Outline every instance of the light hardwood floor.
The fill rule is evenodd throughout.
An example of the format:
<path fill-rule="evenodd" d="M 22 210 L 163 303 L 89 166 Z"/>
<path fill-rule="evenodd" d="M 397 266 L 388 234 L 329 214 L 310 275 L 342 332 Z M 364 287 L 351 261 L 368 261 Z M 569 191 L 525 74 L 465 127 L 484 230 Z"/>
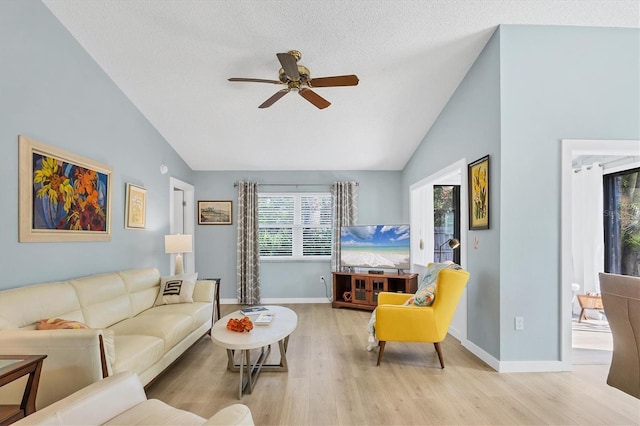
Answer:
<path fill-rule="evenodd" d="M 329 304 L 296 304 L 287 306 L 298 314 L 298 327 L 290 338 L 288 354 L 289 373 L 265 372 L 261 374 L 253 393 L 237 400 L 238 373 L 226 371 L 226 351 L 212 343 L 208 336 L 202 339 L 147 389 L 148 396 L 208 418 L 221 408 L 240 401 L 250 407 L 256 425 L 424 425 L 437 424 L 490 425 L 543 424 L 566 425 L 640 425 L 640 401 L 606 385 L 607 365 L 575 365 L 573 372 L 551 373 L 497 373 L 461 346 L 457 340 L 449 336 L 442 344 L 446 369 L 440 369 L 433 344 L 388 342 L 381 366 L 376 368 L 377 350 L 366 352 L 368 312 L 345 309 L 332 309 Z M 238 305 L 222 305 L 222 316 L 237 309 Z M 275 346 L 271 358 L 278 352 Z"/>

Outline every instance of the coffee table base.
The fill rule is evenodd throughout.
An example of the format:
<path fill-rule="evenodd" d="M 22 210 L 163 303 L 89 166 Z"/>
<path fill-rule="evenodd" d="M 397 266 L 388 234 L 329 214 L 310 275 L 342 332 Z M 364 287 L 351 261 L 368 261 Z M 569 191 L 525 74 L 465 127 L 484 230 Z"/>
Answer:
<path fill-rule="evenodd" d="M 262 370 L 274 372 L 288 372 L 288 366 L 286 358 L 289 336 L 288 336 L 278 342 L 280 357 L 280 364 L 264 364 L 271 351 L 271 345 L 260 348 L 260 352 L 256 360 L 252 364 L 251 359 L 250 349 L 241 350 L 240 359 L 240 364 L 235 363 L 235 351 L 231 349 L 227 349 L 228 360 L 227 369 L 230 371 L 239 372 L 240 374 L 238 399 L 242 399 L 244 393 L 252 393 L 253 389 Z"/>

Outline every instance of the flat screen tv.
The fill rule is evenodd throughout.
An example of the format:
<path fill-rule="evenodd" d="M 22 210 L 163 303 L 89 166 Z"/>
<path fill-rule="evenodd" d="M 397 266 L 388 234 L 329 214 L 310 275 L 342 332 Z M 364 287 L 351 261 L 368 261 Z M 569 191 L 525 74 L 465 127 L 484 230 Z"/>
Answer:
<path fill-rule="evenodd" d="M 342 267 L 396 269 L 410 269 L 410 225 L 365 225 L 363 226 L 346 226 L 341 228 L 341 236 L 340 240 L 341 250 L 340 262 Z"/>

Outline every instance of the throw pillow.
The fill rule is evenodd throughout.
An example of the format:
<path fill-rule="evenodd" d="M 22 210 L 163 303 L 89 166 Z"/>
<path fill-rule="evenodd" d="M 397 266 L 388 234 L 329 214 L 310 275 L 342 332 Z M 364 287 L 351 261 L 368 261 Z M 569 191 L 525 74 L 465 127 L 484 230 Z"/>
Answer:
<path fill-rule="evenodd" d="M 65 320 L 61 318 L 52 318 L 48 319 L 43 319 L 39 321 L 36 325 L 36 329 L 39 330 L 65 329 L 88 329 L 89 327 L 85 324 L 81 322 L 69 320 Z"/>
<path fill-rule="evenodd" d="M 413 303 L 417 306 L 428 306 L 432 305 L 436 297 L 437 283 L 437 276 L 441 269 L 452 269 L 456 270 L 461 269 L 460 265 L 453 263 L 432 263 L 427 266 L 427 271 L 418 289 L 415 294 L 410 300 L 409 304 Z"/>
<path fill-rule="evenodd" d="M 192 274 L 187 274 L 165 277 L 161 277 L 160 286 L 160 290 L 154 305 L 155 306 L 180 303 L 193 303 L 193 294 L 197 277 L 197 273 Z"/>

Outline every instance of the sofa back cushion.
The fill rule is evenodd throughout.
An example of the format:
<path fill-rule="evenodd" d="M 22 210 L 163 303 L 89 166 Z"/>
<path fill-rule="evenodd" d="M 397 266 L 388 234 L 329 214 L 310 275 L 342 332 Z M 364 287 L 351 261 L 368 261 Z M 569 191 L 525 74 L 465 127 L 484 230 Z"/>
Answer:
<path fill-rule="evenodd" d="M 132 303 L 132 312 L 133 316 L 152 307 L 159 290 L 160 274 L 157 268 L 147 268 L 145 269 L 137 269 L 122 271 L 119 274 L 124 283 Z"/>
<path fill-rule="evenodd" d="M 42 319 L 55 318 L 61 318 L 74 321 L 84 322 L 83 314 L 75 291 L 69 282 L 53 282 L 17 288 L 0 292 L 0 329 L 35 329 L 38 321 Z"/>
<path fill-rule="evenodd" d="M 109 273 L 70 280 L 76 291 L 85 320 L 84 322 L 91 328 L 106 328 L 116 323 L 132 316 L 132 304 L 123 281 L 118 273 Z"/>

